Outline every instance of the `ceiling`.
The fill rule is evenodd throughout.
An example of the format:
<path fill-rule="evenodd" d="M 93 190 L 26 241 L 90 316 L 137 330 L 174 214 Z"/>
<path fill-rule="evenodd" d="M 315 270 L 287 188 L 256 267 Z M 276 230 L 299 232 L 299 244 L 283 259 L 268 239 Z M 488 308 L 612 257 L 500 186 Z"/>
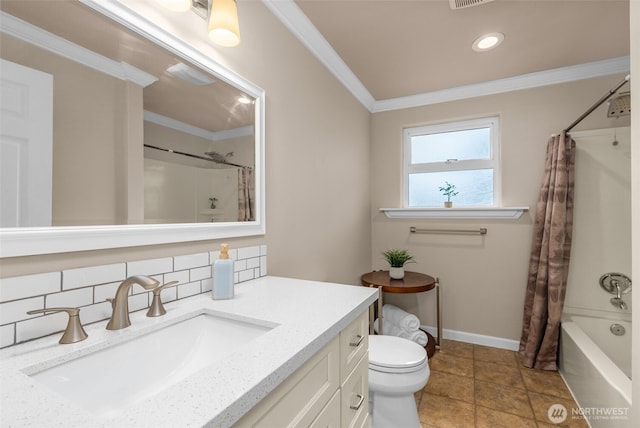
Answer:
<path fill-rule="evenodd" d="M 628 72 L 629 38 L 629 0 L 499 0 L 453 11 L 447 0 L 294 0 L 264 0 L 265 4 L 327 64 L 334 66 L 343 81 L 360 93 L 360 100 L 370 97 L 374 102 L 425 94 L 489 82 L 593 63 L 610 67 L 602 73 Z M 505 34 L 505 41 L 495 49 L 481 53 L 473 51 L 471 45 L 476 38 L 491 31 Z M 329 43 L 329 50 L 313 38 L 315 29 Z M 340 69 L 340 58 L 348 70 Z M 339 59 L 331 58 L 332 49 Z"/>

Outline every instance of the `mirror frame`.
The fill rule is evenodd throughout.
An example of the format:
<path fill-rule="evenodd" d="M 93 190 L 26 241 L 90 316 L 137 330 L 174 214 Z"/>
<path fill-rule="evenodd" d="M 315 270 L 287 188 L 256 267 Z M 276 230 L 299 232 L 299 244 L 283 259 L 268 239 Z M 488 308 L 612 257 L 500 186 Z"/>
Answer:
<path fill-rule="evenodd" d="M 245 92 L 255 98 L 255 122 L 254 126 L 255 142 L 255 202 L 256 220 L 247 222 L 195 223 L 156 225 L 138 224 L 134 225 L 60 227 L 48 227 L 4 228 L 0 229 L 0 258 L 67 252 L 105 249 L 229 238 L 262 235 L 266 234 L 265 203 L 265 91 L 231 70 L 212 60 L 201 51 L 177 38 L 143 16 L 119 2 L 111 1 L 80 0 L 80 2 L 173 53 Z"/>

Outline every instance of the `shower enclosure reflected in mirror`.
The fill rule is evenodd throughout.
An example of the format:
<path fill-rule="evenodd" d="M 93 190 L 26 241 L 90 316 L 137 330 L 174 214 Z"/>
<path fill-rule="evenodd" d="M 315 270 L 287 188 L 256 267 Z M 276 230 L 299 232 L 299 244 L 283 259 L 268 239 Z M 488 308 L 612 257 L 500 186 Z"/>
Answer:
<path fill-rule="evenodd" d="M 9 0 L 1 2 L 2 18 L 2 77 L 11 80 L 10 85 L 3 83 L 3 110 L 9 97 L 16 100 L 16 112 L 21 110 L 21 96 L 7 97 L 29 88 L 29 82 L 15 84 L 10 68 L 21 80 L 27 70 L 50 76 L 47 90 L 52 94 L 43 125 L 36 125 L 28 118 L 14 136 L 3 138 L 2 247 L 0 255 L 5 256 L 252 235 L 264 233 L 263 129 L 264 92 L 119 2 L 76 1 L 30 2 Z M 37 162 L 50 161 L 49 172 L 27 181 L 41 180 L 34 195 L 25 196 L 26 153 Z M 68 242 L 54 248 L 34 248 L 33 239 L 78 238 L 84 234 L 98 238 L 95 243 L 78 245 Z M 38 150 L 27 150 L 14 142 L 31 138 L 29 131 L 49 126 L 49 138 L 38 140 Z M 3 122 L 14 118 L 3 112 Z M 48 106 L 36 100 L 30 105 Z M 30 216 L 28 212 L 51 214 Z M 5 163 L 19 166 L 5 169 Z M 31 168 L 40 172 L 47 168 Z M 100 237 L 110 237 L 103 243 Z"/>

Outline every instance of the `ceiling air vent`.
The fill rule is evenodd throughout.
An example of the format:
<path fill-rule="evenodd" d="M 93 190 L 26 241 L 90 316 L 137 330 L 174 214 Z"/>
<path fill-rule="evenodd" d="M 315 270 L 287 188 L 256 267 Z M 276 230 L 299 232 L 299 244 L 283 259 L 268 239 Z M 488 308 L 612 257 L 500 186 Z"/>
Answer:
<path fill-rule="evenodd" d="M 453 10 L 471 7 L 474 6 L 485 4 L 493 1 L 494 0 L 449 0 L 450 8 Z"/>

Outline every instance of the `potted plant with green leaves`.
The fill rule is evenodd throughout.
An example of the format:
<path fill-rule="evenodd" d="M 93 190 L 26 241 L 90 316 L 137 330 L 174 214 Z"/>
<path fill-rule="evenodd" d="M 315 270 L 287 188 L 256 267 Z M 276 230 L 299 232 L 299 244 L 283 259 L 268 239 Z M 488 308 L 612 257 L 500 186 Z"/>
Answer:
<path fill-rule="evenodd" d="M 386 261 L 389 263 L 390 267 L 389 274 L 391 278 L 396 279 L 402 279 L 404 276 L 404 268 L 405 264 L 409 263 L 414 262 L 413 257 L 409 254 L 407 250 L 401 249 L 390 249 L 382 253 Z"/>
<path fill-rule="evenodd" d="M 445 208 L 451 208 L 453 203 L 450 199 L 460 193 L 456 191 L 456 186 L 445 181 L 445 186 L 441 187 L 439 187 L 440 193 L 441 191 L 443 195 L 447 197 L 447 199 L 444 203 Z"/>

